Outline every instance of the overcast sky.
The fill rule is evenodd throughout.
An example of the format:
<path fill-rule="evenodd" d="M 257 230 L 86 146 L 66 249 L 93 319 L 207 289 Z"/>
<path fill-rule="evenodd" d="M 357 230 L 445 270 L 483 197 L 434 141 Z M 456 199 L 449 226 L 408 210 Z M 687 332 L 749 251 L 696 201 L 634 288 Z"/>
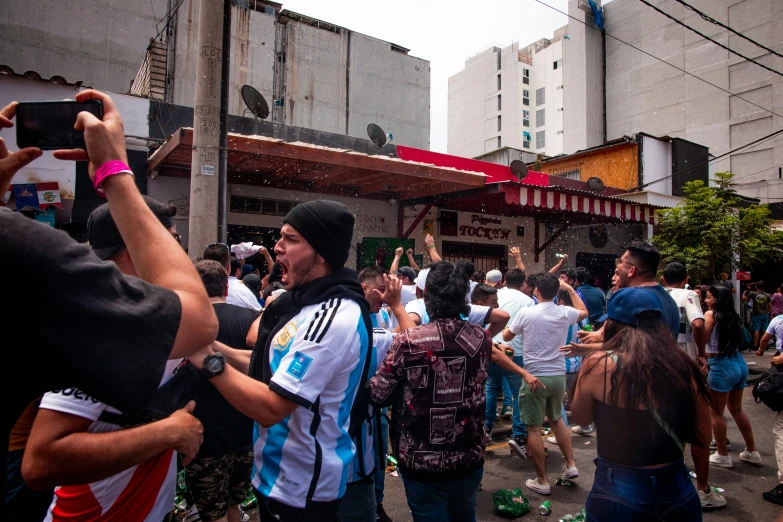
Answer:
<path fill-rule="evenodd" d="M 397 0 L 391 1 L 343 0 L 328 2 L 321 0 L 282 0 L 285 8 L 410 48 L 410 54 L 431 61 L 431 150 L 446 153 L 448 77 L 463 69 L 465 60 L 469 57 L 493 44 L 504 47 L 517 40 L 523 46 L 545 37 L 551 38 L 555 29 L 567 24 L 568 18 L 532 0 L 482 0 L 474 1 L 452 0 Z M 563 11 L 567 10 L 567 0 L 543 0 Z"/>

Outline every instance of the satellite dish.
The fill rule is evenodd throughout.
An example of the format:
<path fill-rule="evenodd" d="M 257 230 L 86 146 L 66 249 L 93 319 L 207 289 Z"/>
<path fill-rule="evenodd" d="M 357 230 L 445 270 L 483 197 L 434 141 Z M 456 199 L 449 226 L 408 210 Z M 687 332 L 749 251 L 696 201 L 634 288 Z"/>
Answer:
<path fill-rule="evenodd" d="M 527 176 L 528 172 L 528 168 L 525 162 L 518 160 L 513 160 L 510 164 L 510 170 L 519 180 L 523 180 Z"/>
<path fill-rule="evenodd" d="M 256 118 L 265 119 L 269 116 L 269 107 L 266 101 L 259 91 L 250 85 L 243 85 L 241 89 L 241 95 L 247 107 Z"/>
<path fill-rule="evenodd" d="M 370 123 L 367 128 L 367 132 L 370 139 L 375 145 L 379 147 L 383 147 L 390 139 L 391 135 L 387 135 L 381 127 L 374 123 Z"/>
<path fill-rule="evenodd" d="M 598 193 L 602 192 L 604 189 L 604 183 L 600 178 L 596 177 L 592 177 L 587 180 L 587 186 L 589 190 Z"/>

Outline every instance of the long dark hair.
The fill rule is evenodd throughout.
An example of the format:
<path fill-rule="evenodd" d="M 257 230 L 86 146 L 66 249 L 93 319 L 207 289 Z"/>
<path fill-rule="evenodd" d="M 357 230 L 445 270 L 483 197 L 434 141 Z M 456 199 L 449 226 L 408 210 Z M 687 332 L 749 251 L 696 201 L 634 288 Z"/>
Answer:
<path fill-rule="evenodd" d="M 466 300 L 469 283 L 469 275 L 471 267 L 463 261 L 459 261 L 453 264 L 449 262 L 440 262 L 433 264 L 426 279 L 425 300 L 426 310 L 431 320 L 453 318 L 460 318 L 460 316 L 469 314 L 470 308 Z"/>
<path fill-rule="evenodd" d="M 695 443 L 700 439 L 697 435 L 698 415 L 695 398 L 699 395 L 708 400 L 707 390 L 698 367 L 678 346 L 671 334 L 659 319 L 640 323 L 637 328 L 608 319 L 605 324 L 604 333 L 606 352 L 596 363 L 582 369 L 586 373 L 606 369 L 606 358 L 616 356 L 615 368 L 611 376 L 611 389 L 608 394 L 609 402 L 616 407 L 635 409 L 654 407 L 666 422 L 683 442 Z"/>
<path fill-rule="evenodd" d="M 715 323 L 713 328 L 717 330 L 718 351 L 721 357 L 731 356 L 739 352 L 742 340 L 742 326 L 740 318 L 734 307 L 734 300 L 730 290 L 726 287 L 714 285 L 710 287 L 708 291 L 716 300 L 712 307 Z"/>

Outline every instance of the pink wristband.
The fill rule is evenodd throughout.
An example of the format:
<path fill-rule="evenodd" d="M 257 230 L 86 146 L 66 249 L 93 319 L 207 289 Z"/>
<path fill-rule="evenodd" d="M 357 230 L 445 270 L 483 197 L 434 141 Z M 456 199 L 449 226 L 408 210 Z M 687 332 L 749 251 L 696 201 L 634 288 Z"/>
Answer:
<path fill-rule="evenodd" d="M 108 161 L 103 164 L 97 169 L 94 180 L 94 186 L 96 190 L 101 197 L 105 197 L 105 193 L 101 187 L 102 182 L 108 177 L 117 174 L 128 174 L 133 175 L 133 173 L 129 166 L 122 162 L 117 160 L 111 160 L 113 161 Z"/>

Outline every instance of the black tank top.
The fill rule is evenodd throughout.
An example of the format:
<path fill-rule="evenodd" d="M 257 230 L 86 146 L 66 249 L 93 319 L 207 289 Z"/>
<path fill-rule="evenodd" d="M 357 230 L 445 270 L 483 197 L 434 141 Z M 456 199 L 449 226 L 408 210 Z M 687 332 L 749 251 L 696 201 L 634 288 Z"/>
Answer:
<path fill-rule="evenodd" d="M 597 433 L 597 452 L 600 457 L 621 465 L 639 467 L 654 466 L 678 461 L 683 458 L 683 451 L 665 431 L 648 410 L 629 409 L 616 407 L 596 400 L 594 414 Z M 675 433 L 680 432 L 681 425 L 668 423 Z M 659 412 L 663 418 L 667 418 L 664 412 Z"/>

